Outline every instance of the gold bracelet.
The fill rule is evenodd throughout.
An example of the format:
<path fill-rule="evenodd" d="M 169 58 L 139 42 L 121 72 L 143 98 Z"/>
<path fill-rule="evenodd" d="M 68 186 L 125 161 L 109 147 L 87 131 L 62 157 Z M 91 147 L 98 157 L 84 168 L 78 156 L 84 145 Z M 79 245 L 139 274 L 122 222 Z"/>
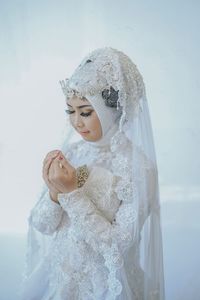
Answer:
<path fill-rule="evenodd" d="M 78 188 L 82 187 L 87 179 L 89 175 L 89 172 L 86 164 L 82 166 L 81 166 L 76 169 L 76 174 L 77 184 Z"/>

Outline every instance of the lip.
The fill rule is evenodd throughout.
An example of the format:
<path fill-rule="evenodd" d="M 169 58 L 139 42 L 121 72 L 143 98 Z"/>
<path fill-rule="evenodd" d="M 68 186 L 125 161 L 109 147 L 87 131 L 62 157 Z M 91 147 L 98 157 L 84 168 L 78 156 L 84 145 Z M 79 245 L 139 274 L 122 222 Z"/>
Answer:
<path fill-rule="evenodd" d="M 89 131 L 86 131 L 82 132 L 78 132 L 81 134 L 85 134 L 89 133 Z"/>

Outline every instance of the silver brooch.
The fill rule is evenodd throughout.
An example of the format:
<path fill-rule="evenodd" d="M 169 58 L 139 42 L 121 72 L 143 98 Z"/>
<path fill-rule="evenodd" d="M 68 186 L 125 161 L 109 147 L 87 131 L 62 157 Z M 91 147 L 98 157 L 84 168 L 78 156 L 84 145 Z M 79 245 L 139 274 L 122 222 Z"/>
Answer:
<path fill-rule="evenodd" d="M 104 89 L 102 92 L 102 96 L 105 101 L 105 104 L 110 107 L 117 107 L 117 102 L 119 97 L 118 94 L 119 90 L 116 91 L 111 85 L 110 88 L 111 89 Z"/>

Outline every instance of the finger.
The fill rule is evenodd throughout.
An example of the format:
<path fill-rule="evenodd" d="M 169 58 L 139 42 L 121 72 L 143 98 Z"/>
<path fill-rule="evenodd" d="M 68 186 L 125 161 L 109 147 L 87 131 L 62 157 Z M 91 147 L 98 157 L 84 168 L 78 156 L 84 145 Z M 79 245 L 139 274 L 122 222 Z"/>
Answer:
<path fill-rule="evenodd" d="M 53 158 L 49 158 L 43 166 L 44 173 L 48 176 L 49 169 L 51 164 L 53 160 Z"/>
<path fill-rule="evenodd" d="M 49 152 L 48 152 L 45 158 L 46 159 L 50 158 L 58 154 L 59 152 L 60 154 L 60 150 L 53 150 Z"/>
<path fill-rule="evenodd" d="M 51 165 L 52 166 L 50 167 L 54 169 L 54 173 L 56 180 L 56 184 L 58 187 L 59 188 L 66 190 L 66 188 L 71 180 L 73 179 L 74 181 L 75 172 L 76 172 L 75 168 L 70 165 L 65 159 L 61 160 L 60 160 L 57 158 L 56 158 Z M 60 168 L 59 164 L 60 162 L 63 166 L 63 168 Z"/>
<path fill-rule="evenodd" d="M 54 151 L 50 151 L 45 157 L 44 162 L 45 162 L 49 159 L 54 158 L 58 155 L 63 153 L 59 150 L 52 150 Z"/>
<path fill-rule="evenodd" d="M 43 173 L 44 179 L 48 181 L 49 182 L 50 182 L 49 177 L 49 170 L 53 160 L 53 158 L 50 158 L 52 159 L 47 160 L 46 164 L 43 166 Z"/>
<path fill-rule="evenodd" d="M 54 154 L 53 152 L 51 155 L 49 153 L 48 159 L 44 160 L 43 165 L 44 168 L 47 168 L 47 175 L 48 173 L 48 169 L 55 158 L 63 154 L 61 153 L 63 152 L 59 151 L 58 152 Z"/>
<path fill-rule="evenodd" d="M 68 162 L 68 160 L 63 156 L 60 155 L 56 157 L 55 160 L 58 164 L 59 166 L 59 161 L 67 171 L 71 171 L 70 170 L 75 168 Z M 60 159 L 61 156 L 62 159 Z"/>
<path fill-rule="evenodd" d="M 47 175 L 45 176 L 46 180 L 47 181 L 49 186 L 57 192 L 59 193 L 60 192 L 61 194 L 62 190 L 52 179 L 53 178 L 55 178 L 54 169 L 52 166 L 52 162 L 49 167 L 49 170 Z M 53 162 L 53 159 L 52 160 Z"/>
<path fill-rule="evenodd" d="M 48 163 L 46 163 L 43 167 L 42 171 L 43 179 L 49 184 L 50 184 L 49 177 L 49 169 L 51 164 L 51 160 L 49 160 Z"/>
<path fill-rule="evenodd" d="M 61 190 L 53 181 L 49 179 L 49 170 L 53 160 L 60 152 L 59 150 L 54 150 L 47 154 L 46 158 L 43 163 L 43 169 L 42 171 L 43 175 L 42 175 L 44 180 L 49 188 L 54 191 L 59 193 Z M 54 176 L 53 170 L 52 169 L 51 176 L 51 177 Z"/>
<path fill-rule="evenodd" d="M 57 163 L 55 161 L 53 162 L 52 163 L 49 170 L 49 180 L 54 186 L 55 187 L 60 190 L 62 190 L 63 186 L 62 183 L 57 180 L 56 179 L 56 183 L 54 179 L 59 176 L 57 175 L 62 173 L 60 172 L 64 172 L 60 170 L 62 169 L 57 165 Z"/>
<path fill-rule="evenodd" d="M 57 158 L 53 160 L 51 165 L 54 171 L 55 176 L 56 175 L 60 175 L 64 173 L 66 174 L 68 173 L 68 169 L 66 169 L 66 167 L 64 165 L 64 159 L 60 160 Z"/>
<path fill-rule="evenodd" d="M 47 155 L 43 161 L 43 165 L 47 163 L 49 160 L 49 159 L 53 159 L 60 154 L 60 151 L 53 151 L 48 154 Z"/>
<path fill-rule="evenodd" d="M 61 152 L 61 150 L 57 149 L 55 150 L 53 150 L 47 153 L 47 157 L 49 154 L 50 156 L 53 155 L 57 154 Z"/>

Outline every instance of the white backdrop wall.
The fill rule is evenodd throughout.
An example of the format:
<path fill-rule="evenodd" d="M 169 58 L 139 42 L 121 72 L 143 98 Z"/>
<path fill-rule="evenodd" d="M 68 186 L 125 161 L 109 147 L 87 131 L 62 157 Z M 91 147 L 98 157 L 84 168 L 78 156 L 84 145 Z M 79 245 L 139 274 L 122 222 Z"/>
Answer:
<path fill-rule="evenodd" d="M 200 124 L 199 120 L 200 106 L 199 96 L 200 42 L 199 30 L 200 26 L 200 1 L 168 1 L 100 0 L 50 1 L 0 0 L 0 7 L 0 189 L 1 193 L 0 226 L 1 237 L 0 242 L 0 299 L 12 300 L 16 298 L 16 289 L 19 284 L 25 249 L 25 238 L 27 231 L 27 218 L 30 210 L 36 201 L 42 185 L 42 162 L 48 151 L 58 148 L 63 135 L 66 115 L 64 98 L 58 80 L 68 77 L 86 54 L 97 47 L 110 46 L 123 51 L 129 55 L 142 73 L 146 87 L 154 134 L 159 173 L 163 236 L 166 289 L 167 299 L 195 300 L 200 298 L 200 273 L 198 269 L 200 244 L 198 237 L 200 233 L 199 219 L 200 215 Z M 9 269 L 9 277 L 5 275 L 5 269 Z"/>

